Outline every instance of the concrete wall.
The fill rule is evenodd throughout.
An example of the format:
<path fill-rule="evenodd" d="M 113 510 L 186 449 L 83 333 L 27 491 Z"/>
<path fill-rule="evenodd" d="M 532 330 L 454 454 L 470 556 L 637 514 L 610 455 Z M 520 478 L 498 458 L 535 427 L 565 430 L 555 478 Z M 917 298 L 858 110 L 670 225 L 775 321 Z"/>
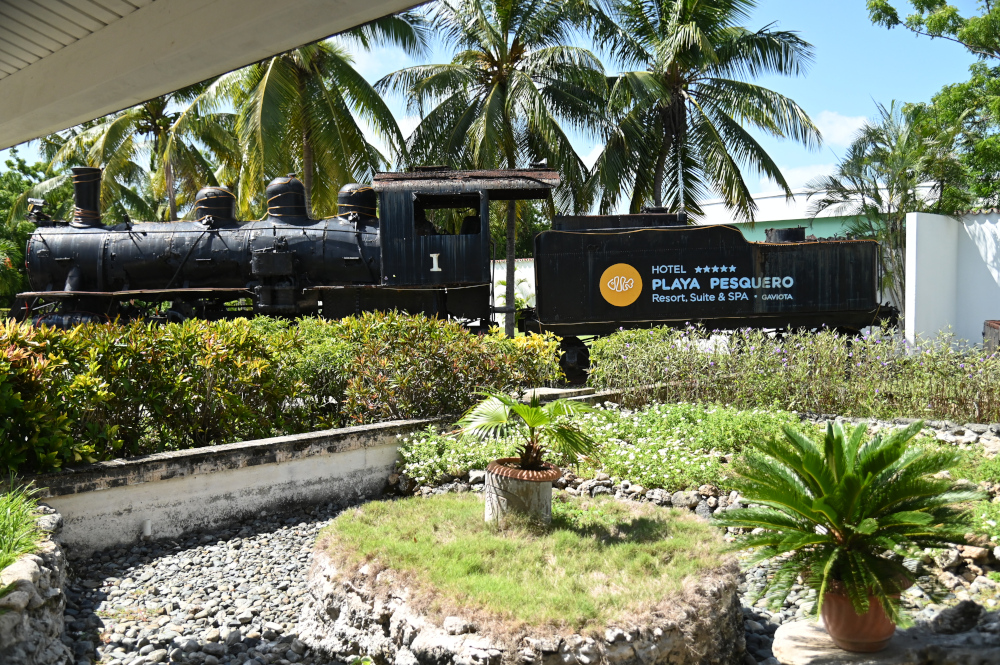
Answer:
<path fill-rule="evenodd" d="M 133 543 L 143 538 L 144 522 L 149 521 L 152 539 L 171 538 L 202 529 L 217 527 L 256 515 L 288 509 L 298 505 L 334 502 L 349 503 L 380 495 L 397 460 L 397 436 L 425 426 L 430 420 L 414 420 L 355 427 L 151 455 L 134 459 L 105 462 L 66 472 L 37 476 L 32 479 L 42 490 L 40 497 L 63 515 L 64 525 L 61 540 L 70 557 L 82 556 L 98 549 Z"/>
<path fill-rule="evenodd" d="M 990 213 L 965 216 L 959 221 L 949 217 L 924 213 L 912 213 L 907 216 L 905 335 L 911 343 L 918 336 L 931 337 L 950 328 L 957 338 L 980 344 L 984 320 L 1000 318 L 1000 214 Z"/>

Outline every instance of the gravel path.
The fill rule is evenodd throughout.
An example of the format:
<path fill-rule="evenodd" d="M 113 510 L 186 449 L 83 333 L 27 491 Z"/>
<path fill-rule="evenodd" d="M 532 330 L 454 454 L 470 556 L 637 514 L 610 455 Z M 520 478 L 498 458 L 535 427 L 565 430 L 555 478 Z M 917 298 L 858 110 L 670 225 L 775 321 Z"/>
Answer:
<path fill-rule="evenodd" d="M 330 505 L 304 513 L 262 517 L 236 528 L 195 535 L 173 542 L 156 542 L 130 548 L 107 550 L 71 564 L 73 582 L 67 591 L 68 599 L 66 640 L 81 665 L 99 662 L 114 665 L 140 665 L 173 661 L 203 665 L 226 663 L 249 663 L 253 665 L 319 664 L 329 661 L 311 653 L 297 637 L 295 628 L 304 594 L 312 548 L 318 533 L 339 510 Z"/>

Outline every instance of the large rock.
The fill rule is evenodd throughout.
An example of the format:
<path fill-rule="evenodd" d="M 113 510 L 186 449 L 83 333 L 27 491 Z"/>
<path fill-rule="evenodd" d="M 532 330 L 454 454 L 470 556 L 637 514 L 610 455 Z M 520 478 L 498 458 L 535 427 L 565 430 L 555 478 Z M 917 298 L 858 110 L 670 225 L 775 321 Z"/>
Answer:
<path fill-rule="evenodd" d="M 745 649 L 742 614 L 737 593 L 738 566 L 731 560 L 697 580 L 688 581 L 667 615 L 649 615 L 642 625 L 622 624 L 580 634 L 550 626 L 527 629 L 516 634 L 495 629 L 479 615 L 474 623 L 463 616 L 437 616 L 422 612 L 409 588 L 389 569 L 373 575 L 366 565 L 356 572 L 339 570 L 324 549 L 317 549 L 310 573 L 307 598 L 298 624 L 299 636 L 306 644 L 339 661 L 350 662 L 359 655 L 368 655 L 379 665 L 631 665 L 742 665 Z"/>
<path fill-rule="evenodd" d="M 0 589 L 8 587 L 7 593 L 0 597 L 0 662 L 4 665 L 65 665 L 74 661 L 72 652 L 60 639 L 64 631 L 65 587 L 67 566 L 63 551 L 56 540 L 63 523 L 59 514 L 48 506 L 42 506 L 37 524 L 45 535 L 37 552 L 23 556 L 0 572 Z"/>

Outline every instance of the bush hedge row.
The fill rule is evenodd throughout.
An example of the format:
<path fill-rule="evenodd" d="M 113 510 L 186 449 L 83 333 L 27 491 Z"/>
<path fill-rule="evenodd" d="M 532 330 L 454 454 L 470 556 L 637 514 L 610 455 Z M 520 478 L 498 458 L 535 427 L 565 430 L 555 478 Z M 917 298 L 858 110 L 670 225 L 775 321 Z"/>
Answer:
<path fill-rule="evenodd" d="M 878 329 L 859 337 L 848 337 L 831 331 L 774 333 L 746 329 L 721 334 L 695 327 L 622 331 L 596 341 L 591 348 L 591 386 L 624 390 L 624 404 L 634 406 L 656 401 L 709 402 L 747 408 L 774 407 L 807 412 L 881 418 L 911 417 L 983 423 L 1000 421 L 1000 354 L 987 353 L 980 347 L 961 343 L 948 333 L 910 345 L 892 329 Z"/>
<path fill-rule="evenodd" d="M 263 318 L 209 322 L 196 320 L 164 325 L 137 323 L 81 326 L 69 331 L 0 321 L 0 467 L 23 474 L 58 469 L 66 465 L 384 420 L 457 414 L 475 402 L 477 389 L 512 390 L 557 379 L 557 341 L 549 335 L 508 339 L 498 334 L 475 336 L 452 322 L 394 313 L 364 315 L 331 322 L 312 318 L 294 322 Z"/>

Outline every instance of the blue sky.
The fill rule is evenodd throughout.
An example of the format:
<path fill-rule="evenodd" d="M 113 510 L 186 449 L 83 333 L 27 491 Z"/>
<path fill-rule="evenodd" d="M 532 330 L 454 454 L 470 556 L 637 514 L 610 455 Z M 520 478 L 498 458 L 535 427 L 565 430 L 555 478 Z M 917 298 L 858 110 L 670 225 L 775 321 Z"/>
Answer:
<path fill-rule="evenodd" d="M 809 151 L 797 144 L 761 136 L 760 141 L 778 164 L 793 187 L 800 186 L 815 176 L 829 172 L 866 118 L 875 115 L 877 103 L 928 101 L 943 85 L 968 79 L 968 67 L 974 60 L 961 46 L 942 40 L 929 40 L 899 29 L 890 31 L 870 24 L 863 0 L 832 1 L 804 0 L 761 0 L 747 27 L 754 29 L 773 23 L 781 29 L 798 31 L 800 36 L 815 46 L 815 63 L 807 75 L 796 79 L 774 77 L 757 81 L 792 98 L 805 108 L 824 134 L 825 142 L 820 150 Z M 416 63 L 396 49 L 380 49 L 374 52 L 356 54 L 356 66 L 363 75 L 373 81 L 393 70 Z M 578 151 L 588 163 L 592 163 L 601 148 L 595 140 L 579 135 L 573 139 Z M 406 114 L 404 101 L 391 98 L 390 103 L 405 134 L 413 128 L 418 119 Z M 748 172 L 747 180 L 752 192 L 775 191 L 774 185 Z M 428 61 L 443 62 L 450 60 L 450 52 L 436 44 Z M 37 159 L 37 152 L 29 146 L 20 148 L 21 154 L 30 160 Z M 964 10 L 971 9 L 972 2 L 956 3 Z M 0 171 L 7 152 L 0 151 Z"/>

